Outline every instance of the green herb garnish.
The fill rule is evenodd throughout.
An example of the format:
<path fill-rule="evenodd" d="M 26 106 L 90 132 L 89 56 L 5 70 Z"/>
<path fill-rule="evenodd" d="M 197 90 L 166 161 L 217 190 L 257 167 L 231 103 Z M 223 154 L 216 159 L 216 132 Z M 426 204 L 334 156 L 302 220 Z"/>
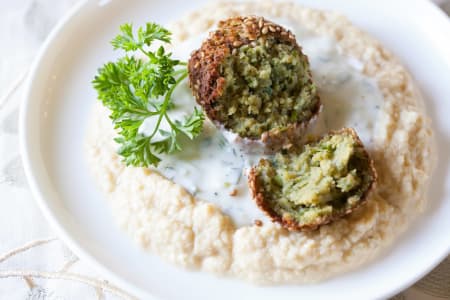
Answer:
<path fill-rule="evenodd" d="M 183 120 L 172 120 L 167 112 L 174 106 L 171 96 L 174 90 L 188 75 L 186 63 L 171 58 L 171 53 L 167 53 L 163 46 L 159 46 L 156 51 L 152 51 L 150 47 L 155 40 L 164 43 L 171 43 L 171 33 L 166 29 L 154 23 L 147 23 L 145 27 L 140 27 L 135 35 L 131 24 L 125 24 L 120 27 L 121 33 L 114 38 L 111 43 L 115 49 L 123 49 L 127 54 L 114 62 L 109 62 L 99 69 L 92 83 L 98 94 L 98 98 L 111 112 L 110 117 L 119 135 L 115 140 L 120 146 L 118 153 L 123 157 L 123 161 L 128 165 L 147 167 L 151 165 L 157 166 L 161 159 L 158 154 L 166 153 L 170 154 L 181 149 L 179 141 L 182 135 L 192 139 L 199 135 L 202 130 L 204 115 L 201 110 L 194 108 L 192 114 Z M 147 136 L 139 132 L 140 127 L 146 118 L 157 118 L 156 124 L 151 134 Z M 159 129 L 163 118 L 170 126 L 170 130 Z M 135 58 L 132 54 L 137 51 L 143 53 L 147 59 Z M 158 133 L 159 137 L 155 138 Z"/>

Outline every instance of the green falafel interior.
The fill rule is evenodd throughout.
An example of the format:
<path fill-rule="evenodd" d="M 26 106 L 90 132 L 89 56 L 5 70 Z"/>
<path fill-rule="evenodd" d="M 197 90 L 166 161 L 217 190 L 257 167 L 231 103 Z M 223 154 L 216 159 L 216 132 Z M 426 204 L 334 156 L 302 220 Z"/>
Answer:
<path fill-rule="evenodd" d="M 271 160 L 264 159 L 252 169 L 249 179 L 251 188 L 258 205 L 275 221 L 279 222 L 287 228 L 296 230 L 313 229 L 349 213 L 363 203 L 376 178 L 376 174 L 371 160 L 353 129 L 343 129 L 337 132 L 328 134 L 315 143 L 305 145 L 300 151 L 296 150 L 286 154 L 277 153 Z"/>
<path fill-rule="evenodd" d="M 292 123 L 308 120 L 313 116 L 316 103 L 316 89 L 308 75 L 309 69 L 308 61 L 294 45 L 281 43 L 272 37 L 261 37 L 252 44 L 243 45 L 226 58 L 220 67 L 220 71 L 225 79 L 226 84 L 224 92 L 218 101 L 219 118 L 225 123 L 225 127 L 230 128 L 239 135 L 251 138 L 260 138 L 263 133 L 272 129 L 285 127 Z"/>

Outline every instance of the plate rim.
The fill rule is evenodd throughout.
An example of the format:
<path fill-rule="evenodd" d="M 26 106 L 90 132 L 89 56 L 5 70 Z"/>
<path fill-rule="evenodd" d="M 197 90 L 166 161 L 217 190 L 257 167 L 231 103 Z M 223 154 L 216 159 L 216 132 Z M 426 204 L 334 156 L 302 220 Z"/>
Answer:
<path fill-rule="evenodd" d="M 52 230 L 54 230 L 58 238 L 62 240 L 73 253 L 97 270 L 99 273 L 107 278 L 125 293 L 153 299 L 158 300 L 155 296 L 143 290 L 139 287 L 126 281 L 116 274 L 106 266 L 99 262 L 72 237 L 64 225 L 59 223 L 54 213 L 48 205 L 44 194 L 39 186 L 38 180 L 35 175 L 30 157 L 30 149 L 28 137 L 29 136 L 27 118 L 29 112 L 28 109 L 35 80 L 43 63 L 43 58 L 47 50 L 64 30 L 66 24 L 86 6 L 92 1 L 88 0 L 80 0 L 73 5 L 61 18 L 52 29 L 40 47 L 37 54 L 33 60 L 25 82 L 24 95 L 20 104 L 19 113 L 19 151 L 24 170 L 25 175 L 33 197 L 46 221 L 48 222 Z"/>
<path fill-rule="evenodd" d="M 59 222 L 55 215 L 55 213 L 48 204 L 44 193 L 39 185 L 39 180 L 36 175 L 36 171 L 30 156 L 30 146 L 28 125 L 29 106 L 32 99 L 32 93 L 34 86 L 35 79 L 39 74 L 39 72 L 45 62 L 43 59 L 47 51 L 58 37 L 64 30 L 68 22 L 79 13 L 83 10 L 84 7 L 90 4 L 91 0 L 81 0 L 74 4 L 55 25 L 40 47 L 38 53 L 33 60 L 25 84 L 24 92 L 19 111 L 19 150 L 25 174 L 31 193 L 44 217 L 56 234 L 68 247 L 72 251 L 83 260 L 87 262 L 103 276 L 107 278 L 125 293 L 130 294 L 148 299 L 160 299 L 138 286 L 129 282 L 125 279 L 115 273 L 108 267 L 100 262 L 87 250 L 80 245 L 71 235 L 65 226 Z M 446 252 L 436 256 L 432 264 L 416 273 L 415 279 L 408 280 L 398 285 L 396 289 L 388 290 L 378 295 L 384 297 L 391 297 L 408 288 L 420 280 L 444 260 L 450 253 L 450 243 Z M 450 29 L 450 18 L 432 2 L 425 0 L 416 0 L 426 6 L 441 18 L 446 18 Z M 232 1 L 248 1 L 246 0 L 230 0 Z"/>

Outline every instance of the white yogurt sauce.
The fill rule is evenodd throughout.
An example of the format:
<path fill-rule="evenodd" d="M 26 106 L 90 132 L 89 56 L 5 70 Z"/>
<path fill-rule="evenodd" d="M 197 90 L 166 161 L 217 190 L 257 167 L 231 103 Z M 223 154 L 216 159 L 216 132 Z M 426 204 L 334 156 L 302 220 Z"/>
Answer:
<path fill-rule="evenodd" d="M 232 134 L 224 134 L 208 120 L 204 123 L 203 133 L 193 141 L 182 141 L 182 152 L 163 157 L 157 169 L 164 176 L 183 186 L 197 198 L 214 203 L 230 216 L 237 226 L 252 225 L 256 219 L 268 223 L 268 218 L 258 209 L 251 197 L 247 184 L 246 172 L 250 166 L 257 163 L 262 156 L 259 150 L 252 153 L 236 144 L 230 143 L 233 138 Z M 312 134 L 321 135 L 330 130 L 337 130 L 343 127 L 354 127 L 365 145 L 370 147 L 378 112 L 383 102 L 383 98 L 375 82 L 361 74 L 359 62 L 350 59 L 341 54 L 335 42 L 329 38 L 315 36 L 293 25 L 288 20 L 272 20 L 294 31 L 304 53 L 309 57 L 313 77 L 318 89 L 323 106 L 323 110 L 316 122 L 309 131 Z M 171 118 L 180 119 L 192 112 L 195 101 L 186 81 L 175 90 L 173 97 L 175 108 L 170 111 Z M 201 43 L 207 35 L 205 34 L 177 46 L 173 56 L 187 62 L 192 51 L 200 47 Z M 157 118 L 149 118 L 139 130 L 145 134 L 151 134 Z M 162 129 L 169 125 L 162 123 Z"/>

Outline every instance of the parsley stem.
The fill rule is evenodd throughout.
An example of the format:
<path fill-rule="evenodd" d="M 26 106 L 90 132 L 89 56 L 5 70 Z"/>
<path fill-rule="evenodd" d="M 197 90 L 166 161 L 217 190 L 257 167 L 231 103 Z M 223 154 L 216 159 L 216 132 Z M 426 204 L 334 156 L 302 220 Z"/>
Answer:
<path fill-rule="evenodd" d="M 158 114 L 158 112 L 151 111 L 140 109 L 127 108 L 128 112 L 139 115 L 150 116 Z"/>
<path fill-rule="evenodd" d="M 183 74 L 187 72 L 186 68 L 181 68 L 183 69 L 180 69 L 174 72 L 174 75 Z"/>
<path fill-rule="evenodd" d="M 138 49 L 146 56 L 150 58 L 150 57 L 147 51 L 144 50 L 142 46 L 138 47 Z"/>
<path fill-rule="evenodd" d="M 184 71 L 182 74 L 171 88 L 166 95 L 167 98 L 170 99 L 173 92 L 176 86 L 178 86 L 188 75 L 188 73 L 186 69 L 182 70 L 178 70 L 180 71 Z M 167 121 L 174 130 L 178 130 L 177 129 L 175 125 L 170 119 L 166 111 L 165 109 L 164 114 Z M 171 101 L 167 101 L 169 102 Z"/>
<path fill-rule="evenodd" d="M 167 108 L 171 100 L 171 96 L 174 90 L 179 84 L 182 81 L 188 76 L 188 73 L 186 69 L 183 69 L 184 73 L 179 77 L 166 94 L 160 112 L 159 110 L 160 116 L 159 114 L 158 120 L 152 133 L 149 137 L 150 140 L 154 137 L 158 130 L 163 117 L 164 116 L 172 128 L 176 128 L 172 121 L 170 119 L 167 115 Z"/>

